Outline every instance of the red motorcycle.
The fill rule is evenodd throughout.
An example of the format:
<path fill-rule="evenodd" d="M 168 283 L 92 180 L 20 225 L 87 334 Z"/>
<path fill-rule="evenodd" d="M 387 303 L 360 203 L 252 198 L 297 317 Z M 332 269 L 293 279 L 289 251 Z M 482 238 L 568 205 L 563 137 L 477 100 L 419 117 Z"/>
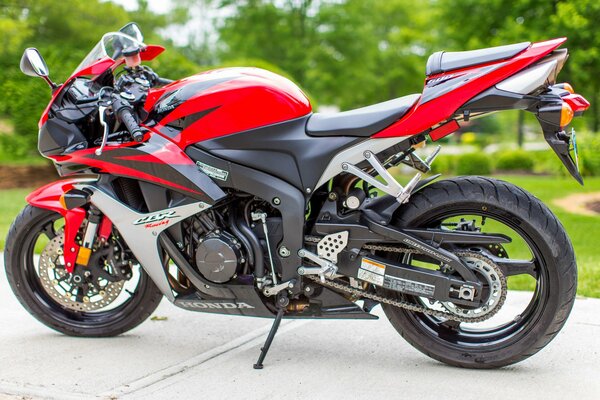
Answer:
<path fill-rule="evenodd" d="M 577 270 L 573 247 L 558 219 L 537 198 L 510 183 L 483 177 L 460 177 L 434 181 L 438 175 L 425 178 L 440 148 L 425 156 L 420 149 L 428 139 L 436 141 L 459 129 L 461 122 L 496 111 L 514 109 L 530 111 L 538 118 L 544 137 L 574 178 L 582 182 L 577 165 L 575 132 L 565 127 L 590 104 L 568 84 L 555 81 L 568 56 L 564 38 L 463 52 L 437 52 L 428 59 L 424 92 L 333 115 L 313 114 L 309 100 L 297 86 L 281 76 L 256 68 L 221 68 L 171 82 L 140 63 L 156 58 L 165 48 L 144 44 L 138 25 L 129 24 L 119 31 L 106 34 L 65 83 L 58 85 L 49 80 L 47 66 L 35 48 L 26 49 L 20 65 L 24 74 L 43 77 L 52 89 L 52 98 L 39 123 L 39 153 L 52 160 L 63 179 L 34 191 L 9 231 L 5 254 L 7 277 L 16 296 L 29 312 L 47 326 L 70 336 L 109 337 L 128 331 L 148 318 L 164 296 L 176 306 L 193 311 L 274 318 L 273 326 L 254 368 L 260 368 L 282 318 L 378 319 L 371 311 L 380 303 L 393 326 L 410 344 L 436 360 L 463 367 L 494 368 L 521 361 L 546 346 L 564 324 L 575 299 Z M 387 170 L 402 163 L 417 171 L 405 184 Z M 531 287 L 533 292 L 508 291 L 512 281 Z"/>

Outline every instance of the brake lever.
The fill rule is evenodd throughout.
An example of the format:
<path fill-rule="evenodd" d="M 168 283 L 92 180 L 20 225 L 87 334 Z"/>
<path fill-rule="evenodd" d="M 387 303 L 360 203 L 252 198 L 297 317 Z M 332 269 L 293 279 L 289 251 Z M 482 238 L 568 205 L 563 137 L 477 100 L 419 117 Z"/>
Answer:
<path fill-rule="evenodd" d="M 108 125 L 105 120 L 105 112 L 107 108 L 106 106 L 102 105 L 100 105 L 98 109 L 99 111 L 99 116 L 100 124 L 103 126 L 104 130 L 102 140 L 100 147 L 95 150 L 96 157 L 101 155 L 106 144 L 109 132 L 109 128 Z"/>

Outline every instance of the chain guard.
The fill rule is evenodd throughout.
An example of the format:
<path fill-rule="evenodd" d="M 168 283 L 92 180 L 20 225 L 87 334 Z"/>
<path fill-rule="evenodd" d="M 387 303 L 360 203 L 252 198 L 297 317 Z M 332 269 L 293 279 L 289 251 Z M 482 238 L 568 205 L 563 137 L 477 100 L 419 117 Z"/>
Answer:
<path fill-rule="evenodd" d="M 458 322 L 471 323 L 475 323 L 482 322 L 491 318 L 500 310 L 505 300 L 507 292 L 506 280 L 496 265 L 484 256 L 480 254 L 472 252 L 468 252 L 469 257 L 476 257 L 488 264 L 495 266 L 494 271 L 499 274 L 501 290 L 500 298 L 494 305 L 484 312 L 478 313 L 464 313 L 465 308 L 459 308 L 455 306 L 455 309 L 450 310 L 447 304 L 442 306 L 447 310 L 443 311 L 433 309 L 406 301 L 387 297 L 355 288 L 345 283 L 328 279 L 323 282 L 316 276 L 307 275 L 305 277 L 323 286 L 347 293 L 357 298 L 368 299 L 384 304 L 390 305 L 410 311 L 421 313 L 435 317 Z M 384 245 L 367 244 L 361 248 L 365 250 L 391 252 L 410 254 L 422 254 L 420 250 L 405 247 Z M 311 243 L 317 243 L 322 239 L 314 236 L 305 236 L 305 241 Z M 460 257 L 467 253 L 466 252 L 456 254 Z"/>

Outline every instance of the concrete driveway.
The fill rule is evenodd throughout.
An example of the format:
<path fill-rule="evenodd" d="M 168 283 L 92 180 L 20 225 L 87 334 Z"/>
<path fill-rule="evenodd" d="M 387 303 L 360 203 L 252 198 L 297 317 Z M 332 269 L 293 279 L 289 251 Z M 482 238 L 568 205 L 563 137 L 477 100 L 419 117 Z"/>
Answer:
<path fill-rule="evenodd" d="M 193 313 L 181 310 L 164 301 L 155 314 L 168 319 L 159 321 L 149 320 L 128 334 L 113 339 L 82 339 L 63 336 L 44 327 L 23 310 L 8 287 L 2 266 L 0 274 L 0 399 L 197 399 L 300 399 L 395 399 L 600 399 L 600 299 L 578 299 L 567 325 L 554 341 L 537 355 L 519 364 L 499 370 L 479 371 L 449 367 L 429 359 L 404 342 L 384 317 L 377 321 L 284 321 L 262 371 L 251 369 L 270 326 L 270 320 Z M 512 291 L 508 297 L 517 298 L 523 294 Z"/>

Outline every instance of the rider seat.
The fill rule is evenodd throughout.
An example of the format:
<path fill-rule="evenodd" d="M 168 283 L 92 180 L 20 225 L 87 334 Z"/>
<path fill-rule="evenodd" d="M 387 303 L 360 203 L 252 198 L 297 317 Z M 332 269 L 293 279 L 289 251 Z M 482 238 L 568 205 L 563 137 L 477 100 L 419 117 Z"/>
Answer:
<path fill-rule="evenodd" d="M 345 136 L 368 137 L 384 129 L 402 117 L 420 98 L 420 94 L 413 94 L 373 105 L 353 110 L 332 114 L 320 114 L 318 113 L 311 115 L 306 124 L 306 131 L 309 136 Z"/>
<path fill-rule="evenodd" d="M 511 58 L 525 50 L 530 46 L 531 42 L 522 42 L 522 43 L 507 45 L 470 51 L 454 52 L 448 52 L 440 51 L 433 54 L 429 57 L 426 67 L 426 72 L 427 76 L 462 68 L 477 65 Z"/>

